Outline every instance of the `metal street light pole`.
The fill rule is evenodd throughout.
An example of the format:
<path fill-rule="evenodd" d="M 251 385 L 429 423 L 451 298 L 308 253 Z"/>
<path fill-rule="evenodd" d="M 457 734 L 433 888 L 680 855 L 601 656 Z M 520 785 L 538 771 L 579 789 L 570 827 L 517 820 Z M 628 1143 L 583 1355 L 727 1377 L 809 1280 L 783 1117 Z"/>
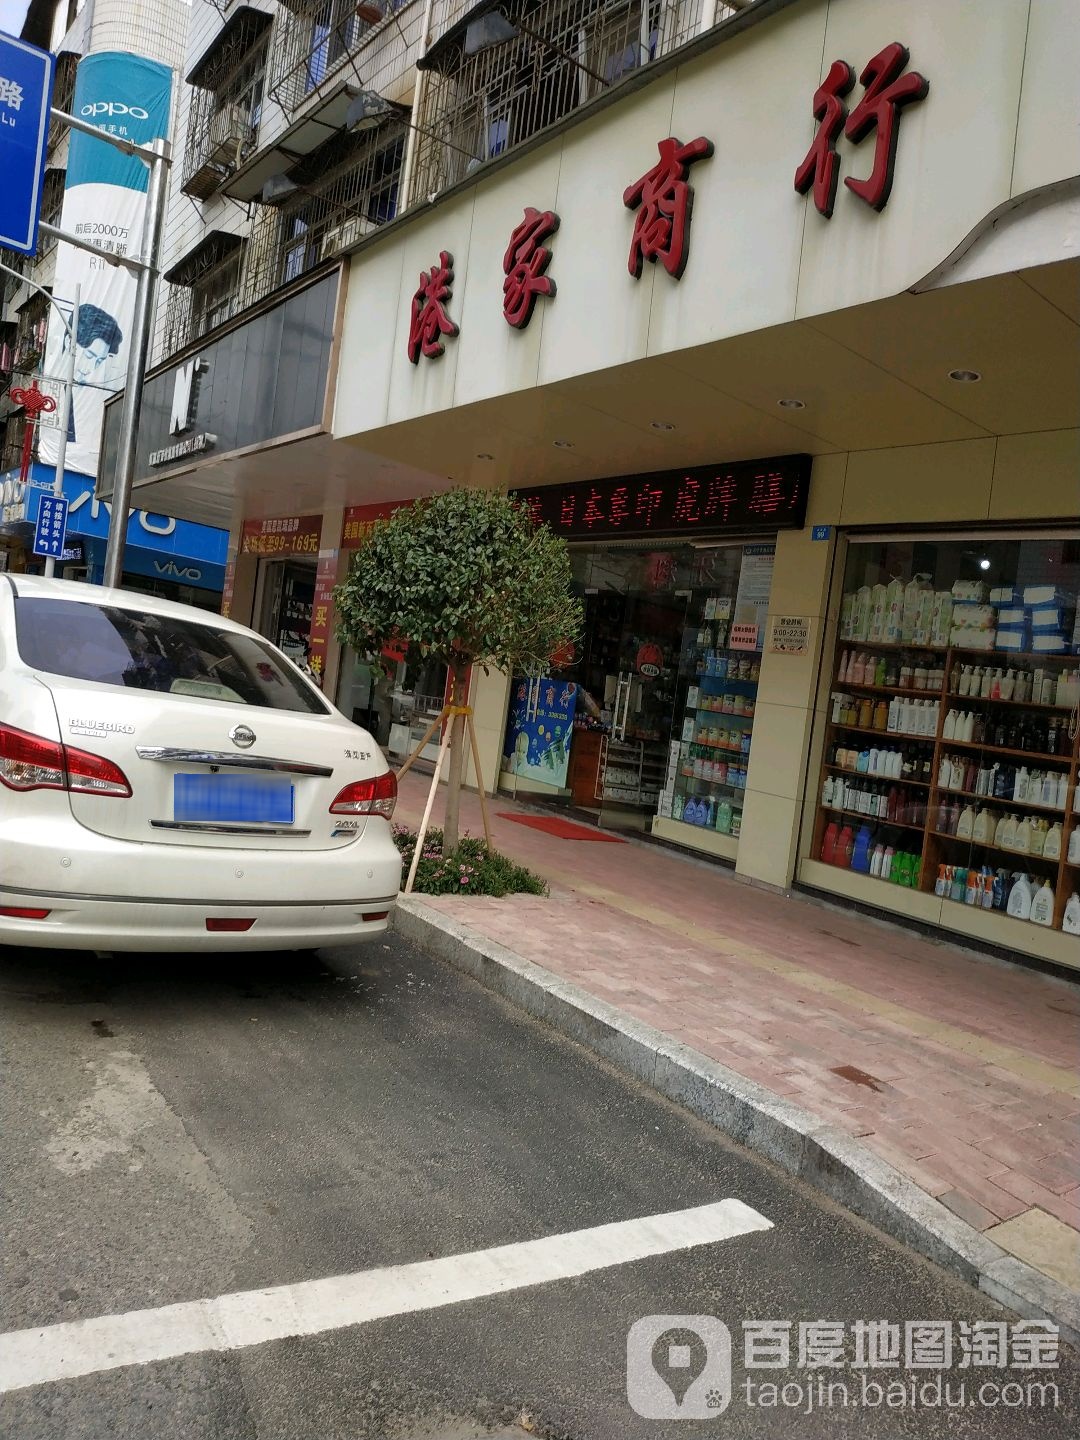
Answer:
<path fill-rule="evenodd" d="M 74 401 L 75 366 L 80 306 L 81 285 L 76 283 L 71 319 L 68 329 L 68 351 L 66 359 L 59 411 L 59 426 L 53 488 L 53 495 L 62 496 L 65 471 L 66 453 L 71 413 Z M 54 577 L 56 568 L 56 558 L 50 555 L 46 558 L 44 572 L 47 577 Z"/>
<path fill-rule="evenodd" d="M 159 140 L 153 144 L 141 254 L 142 267 L 138 272 L 133 321 L 134 342 L 130 351 L 120 428 L 103 582 L 107 587 L 119 587 L 121 582 L 131 495 L 135 469 L 138 429 L 152 324 L 152 302 L 157 273 L 169 167 L 167 143 Z"/>

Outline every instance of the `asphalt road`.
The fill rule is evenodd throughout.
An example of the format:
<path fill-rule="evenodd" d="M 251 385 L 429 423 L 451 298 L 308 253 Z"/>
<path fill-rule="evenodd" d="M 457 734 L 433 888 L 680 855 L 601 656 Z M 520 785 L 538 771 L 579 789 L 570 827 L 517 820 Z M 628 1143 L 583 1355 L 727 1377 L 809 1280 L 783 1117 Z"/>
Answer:
<path fill-rule="evenodd" d="M 953 1328 L 1012 1317 L 459 976 L 394 939 L 312 957 L 95 957 L 0 951 L 0 1041 L 3 1059 L 0 1360 L 10 1333 L 82 1320 L 447 1257 L 737 1199 L 771 1222 L 771 1228 L 451 1304 L 327 1327 L 320 1333 L 125 1365 L 0 1393 L 0 1433 L 8 1440 L 187 1440 L 451 1440 L 532 1433 L 555 1440 L 660 1440 L 682 1436 L 1063 1436 L 1077 1433 L 1075 1356 L 1050 1371 L 950 1367 L 937 1405 L 933 1370 L 894 1367 L 854 1368 L 855 1322 L 949 1321 Z M 651 1314 L 718 1317 L 732 1334 L 732 1399 L 723 1414 L 707 1420 L 640 1418 L 627 1403 L 627 1331 Z M 659 1366 L 664 1401 L 718 1359 L 698 1335 L 659 1324 L 663 1334 L 640 1367 Z M 797 1362 L 799 1322 L 844 1321 L 845 1366 L 812 1372 Z M 771 1369 L 746 1364 L 744 1321 L 790 1322 L 791 1362 Z M 1058 1407 L 1028 1385 L 1055 1383 Z M 932 1386 L 912 1405 L 910 1381 Z M 844 1382 L 821 1409 L 823 1386 Z"/>

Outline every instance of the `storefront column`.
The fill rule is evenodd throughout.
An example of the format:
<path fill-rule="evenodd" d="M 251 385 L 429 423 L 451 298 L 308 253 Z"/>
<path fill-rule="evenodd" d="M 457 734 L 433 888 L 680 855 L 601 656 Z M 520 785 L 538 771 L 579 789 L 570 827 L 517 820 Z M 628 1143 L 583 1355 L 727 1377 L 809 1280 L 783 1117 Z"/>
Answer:
<path fill-rule="evenodd" d="M 805 789 L 808 754 L 819 691 L 821 659 L 836 544 L 836 525 L 841 511 L 847 456 L 820 457 L 814 461 L 805 529 L 778 534 L 767 630 L 763 649 L 736 871 L 744 878 L 787 889 L 793 877 Z M 804 654 L 775 653 L 769 648 L 775 619 L 782 616 L 806 622 L 808 637 Z M 831 526 L 827 539 L 813 539 L 813 526 Z"/>

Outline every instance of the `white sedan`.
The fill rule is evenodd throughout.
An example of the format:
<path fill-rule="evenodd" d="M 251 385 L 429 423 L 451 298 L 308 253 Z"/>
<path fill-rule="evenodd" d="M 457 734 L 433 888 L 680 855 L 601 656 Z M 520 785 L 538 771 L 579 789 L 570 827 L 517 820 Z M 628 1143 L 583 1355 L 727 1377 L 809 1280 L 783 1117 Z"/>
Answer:
<path fill-rule="evenodd" d="M 401 861 L 389 826 L 397 795 L 396 779 L 373 738 L 336 711 L 290 661 L 258 634 L 229 620 L 172 602 L 70 582 L 0 574 L 0 944 L 97 950 L 298 949 L 368 938 L 385 930 L 400 886 Z"/>

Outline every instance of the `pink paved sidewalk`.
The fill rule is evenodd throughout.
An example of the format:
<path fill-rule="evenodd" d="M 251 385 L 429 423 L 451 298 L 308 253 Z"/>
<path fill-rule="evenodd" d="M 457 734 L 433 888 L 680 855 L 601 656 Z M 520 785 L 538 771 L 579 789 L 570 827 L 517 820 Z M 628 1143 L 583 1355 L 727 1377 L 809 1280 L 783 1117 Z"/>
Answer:
<path fill-rule="evenodd" d="M 1007 1250 L 1080 1291 L 1080 988 L 1061 980 L 988 958 L 803 897 L 784 897 L 743 884 L 725 870 L 652 845 L 561 839 L 510 820 L 493 819 L 495 845 L 548 878 L 551 897 L 433 898 L 428 904 L 849 1132 Z M 397 820 L 415 824 L 420 818 L 428 779 L 410 774 L 403 782 Z M 463 828 L 482 834 L 478 801 L 470 794 L 463 801 Z M 522 808 L 500 797 L 491 810 L 519 814 Z"/>

